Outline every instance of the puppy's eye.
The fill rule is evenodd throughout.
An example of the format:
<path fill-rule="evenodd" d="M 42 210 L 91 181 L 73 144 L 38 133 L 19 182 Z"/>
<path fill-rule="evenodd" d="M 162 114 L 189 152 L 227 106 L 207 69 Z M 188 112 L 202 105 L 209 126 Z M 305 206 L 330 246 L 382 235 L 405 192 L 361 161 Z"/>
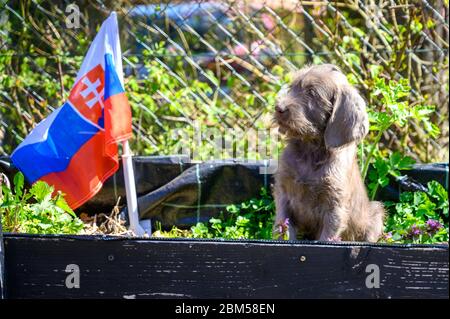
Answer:
<path fill-rule="evenodd" d="M 310 87 L 305 87 L 302 91 L 302 92 L 305 96 L 314 97 L 315 97 L 315 91 Z"/>
<path fill-rule="evenodd" d="M 330 100 L 331 104 L 334 105 L 336 100 L 336 95 L 335 97 L 334 93 Z"/>

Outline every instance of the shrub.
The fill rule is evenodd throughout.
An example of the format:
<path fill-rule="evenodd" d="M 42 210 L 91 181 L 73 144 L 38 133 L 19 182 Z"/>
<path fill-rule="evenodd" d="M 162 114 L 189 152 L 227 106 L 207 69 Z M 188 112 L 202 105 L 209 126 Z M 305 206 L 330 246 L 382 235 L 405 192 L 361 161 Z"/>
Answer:
<path fill-rule="evenodd" d="M 385 203 L 389 213 L 385 227 L 385 234 L 382 240 L 388 242 L 417 243 L 422 243 L 427 244 L 448 242 L 449 238 L 449 213 L 448 194 L 442 185 L 435 181 L 428 182 L 428 192 L 405 192 L 400 195 L 400 199 L 398 203 L 390 202 Z"/>
<path fill-rule="evenodd" d="M 237 205 L 229 205 L 226 209 L 226 213 L 222 212 L 218 218 L 210 218 L 209 224 L 199 223 L 191 228 L 193 238 L 215 238 L 238 239 L 272 239 L 272 234 L 273 220 L 275 212 L 275 208 L 273 200 L 268 190 L 262 187 L 260 197 L 254 198 Z"/>
<path fill-rule="evenodd" d="M 66 202 L 61 192 L 57 192 L 53 197 L 54 188 L 42 181 L 36 181 L 28 191 L 24 188 L 24 176 L 19 171 L 14 178 L 14 191 L 5 184 L 1 184 L 0 197 L 0 215 L 2 222 L 4 232 L 16 232 L 36 234 L 77 234 L 83 227 L 83 223 L 75 214 Z"/>

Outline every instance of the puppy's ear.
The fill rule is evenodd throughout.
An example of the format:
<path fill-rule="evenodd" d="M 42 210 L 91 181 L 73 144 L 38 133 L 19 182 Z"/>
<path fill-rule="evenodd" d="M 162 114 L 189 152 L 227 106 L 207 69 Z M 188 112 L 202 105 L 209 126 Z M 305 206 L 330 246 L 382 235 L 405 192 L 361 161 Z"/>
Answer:
<path fill-rule="evenodd" d="M 354 141 L 359 141 L 363 139 L 368 132 L 369 125 L 365 102 L 362 97 L 358 94 L 357 90 L 349 86 L 345 86 L 338 91 L 331 116 L 326 127 L 324 136 L 326 148 L 336 148 Z"/>

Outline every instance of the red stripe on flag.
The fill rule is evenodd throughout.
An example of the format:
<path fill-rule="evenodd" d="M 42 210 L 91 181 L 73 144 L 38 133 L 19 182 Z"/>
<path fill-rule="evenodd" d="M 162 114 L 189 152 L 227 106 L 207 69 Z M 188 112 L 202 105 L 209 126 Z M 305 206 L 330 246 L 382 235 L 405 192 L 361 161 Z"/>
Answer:
<path fill-rule="evenodd" d="M 109 97 L 104 103 L 104 124 L 106 139 L 106 145 L 111 145 L 112 143 L 116 143 L 130 139 L 132 136 L 132 128 L 131 123 L 132 119 L 131 110 L 125 93 L 120 93 Z"/>
<path fill-rule="evenodd" d="M 105 135 L 103 131 L 100 131 L 84 144 L 72 158 L 66 170 L 62 172 L 48 174 L 40 179 L 44 181 L 66 194 L 65 198 L 71 208 L 74 209 L 80 206 L 97 193 L 101 188 L 105 180 L 117 171 L 118 167 L 117 144 L 113 143 L 108 145 L 108 149 L 105 154 Z"/>

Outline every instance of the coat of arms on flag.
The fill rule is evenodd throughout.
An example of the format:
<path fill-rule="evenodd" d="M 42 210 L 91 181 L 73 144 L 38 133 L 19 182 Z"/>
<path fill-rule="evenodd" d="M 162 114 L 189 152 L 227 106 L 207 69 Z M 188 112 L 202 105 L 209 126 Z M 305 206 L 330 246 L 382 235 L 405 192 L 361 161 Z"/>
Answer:
<path fill-rule="evenodd" d="M 73 209 L 80 206 L 99 191 L 104 181 L 118 170 L 118 143 L 131 138 L 131 111 L 124 90 L 121 56 L 121 52 L 116 14 L 113 12 L 104 22 L 89 49 L 85 57 L 67 101 L 36 126 L 33 130 L 17 148 L 12 155 L 12 160 L 15 166 L 22 171 L 31 184 L 40 179 L 66 194 L 66 200 Z"/>

